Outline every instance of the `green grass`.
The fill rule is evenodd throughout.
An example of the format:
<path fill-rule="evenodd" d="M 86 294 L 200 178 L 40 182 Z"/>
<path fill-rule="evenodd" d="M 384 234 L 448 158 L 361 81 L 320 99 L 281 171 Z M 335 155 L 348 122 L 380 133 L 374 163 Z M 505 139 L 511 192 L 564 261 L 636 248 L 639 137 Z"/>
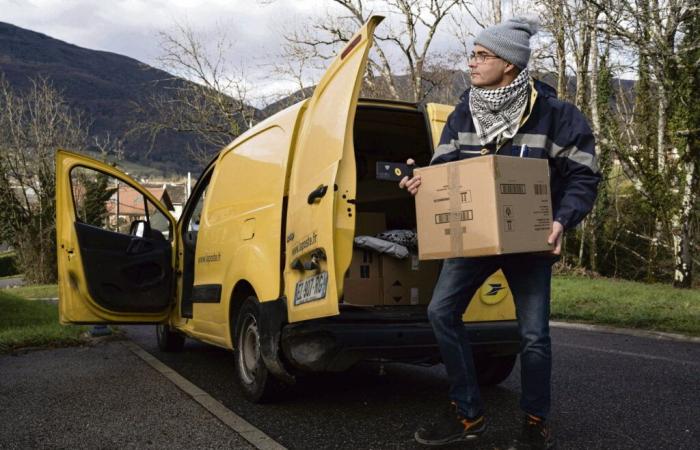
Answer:
<path fill-rule="evenodd" d="M 700 289 L 676 289 L 669 285 L 643 283 L 603 278 L 591 278 L 568 276 L 553 277 L 551 315 L 554 320 L 574 321 L 633 328 L 679 333 L 696 336 L 700 336 Z"/>
<path fill-rule="evenodd" d="M 58 287 L 55 283 L 49 285 L 37 285 L 21 286 L 9 288 L 0 291 L 9 294 L 29 299 L 34 298 L 39 298 L 43 299 L 48 298 L 58 298 Z"/>
<path fill-rule="evenodd" d="M 18 349 L 29 347 L 61 347 L 81 344 L 85 339 L 81 336 L 88 328 L 84 326 L 63 326 L 58 323 L 58 309 L 56 304 L 42 301 L 30 301 L 7 292 L 12 290 L 0 290 L 0 354 L 14 351 Z"/>

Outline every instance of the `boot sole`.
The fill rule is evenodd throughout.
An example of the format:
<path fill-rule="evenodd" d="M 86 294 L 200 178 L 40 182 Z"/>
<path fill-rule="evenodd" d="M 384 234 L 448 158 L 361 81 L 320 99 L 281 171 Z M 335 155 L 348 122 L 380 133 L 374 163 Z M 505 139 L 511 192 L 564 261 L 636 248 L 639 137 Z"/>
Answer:
<path fill-rule="evenodd" d="M 418 443 L 429 446 L 441 446 L 457 442 L 471 441 L 479 438 L 482 433 L 484 432 L 486 427 L 484 426 L 479 430 L 465 435 L 460 433 L 443 439 L 437 440 L 426 440 L 418 436 L 418 432 L 414 433 L 414 438 Z"/>

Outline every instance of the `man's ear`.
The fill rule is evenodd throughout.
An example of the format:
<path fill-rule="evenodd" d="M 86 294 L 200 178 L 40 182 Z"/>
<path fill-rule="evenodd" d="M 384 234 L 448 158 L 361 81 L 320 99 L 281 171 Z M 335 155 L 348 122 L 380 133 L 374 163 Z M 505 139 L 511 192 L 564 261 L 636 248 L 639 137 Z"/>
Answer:
<path fill-rule="evenodd" d="M 506 66 L 504 72 L 506 74 L 512 75 L 514 78 L 518 75 L 520 71 L 517 66 L 511 63 L 506 62 Z"/>

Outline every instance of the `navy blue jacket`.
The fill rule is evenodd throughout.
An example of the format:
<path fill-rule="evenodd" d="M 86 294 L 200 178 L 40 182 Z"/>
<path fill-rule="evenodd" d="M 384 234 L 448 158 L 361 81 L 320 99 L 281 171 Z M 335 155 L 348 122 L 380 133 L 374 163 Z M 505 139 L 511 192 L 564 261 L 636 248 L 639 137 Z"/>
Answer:
<path fill-rule="evenodd" d="M 469 90 L 465 91 L 455 109 L 449 116 L 442 133 L 439 146 L 435 150 L 431 165 L 489 154 L 494 154 L 549 159 L 553 214 L 553 219 L 559 222 L 567 229 L 574 227 L 590 212 L 595 202 L 600 176 L 596 161 L 594 136 L 583 115 L 574 105 L 557 99 L 555 90 L 542 82 L 534 81 L 531 99 L 525 114 L 527 118 L 513 138 L 497 149 L 494 142 L 482 147 L 474 126 L 469 106 Z"/>

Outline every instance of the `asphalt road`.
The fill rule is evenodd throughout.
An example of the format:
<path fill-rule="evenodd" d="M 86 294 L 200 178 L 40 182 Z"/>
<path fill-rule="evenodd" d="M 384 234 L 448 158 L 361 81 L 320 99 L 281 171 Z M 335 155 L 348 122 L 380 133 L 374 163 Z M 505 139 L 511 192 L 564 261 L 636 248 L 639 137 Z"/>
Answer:
<path fill-rule="evenodd" d="M 254 449 L 242 437 L 223 424 L 187 395 L 142 361 L 120 342 L 106 340 L 89 346 L 21 352 L 10 355 L 0 355 L 0 449 L 90 449 L 213 449 Z"/>
<path fill-rule="evenodd" d="M 567 329 L 553 329 L 554 355 L 552 423 L 559 449 L 697 449 L 700 436 L 698 417 L 700 410 L 700 344 Z M 375 364 L 361 365 L 345 373 L 314 375 L 302 380 L 287 392 L 282 400 L 274 404 L 256 405 L 245 402 L 235 385 L 232 353 L 188 339 L 184 352 L 173 354 L 158 352 L 154 326 L 126 327 L 131 339 L 182 375 L 283 445 L 291 449 L 404 449 L 423 448 L 412 440 L 415 429 L 442 408 L 446 400 L 447 382 L 442 366 L 426 368 L 400 364 L 387 364 L 383 375 Z M 476 443 L 456 445 L 449 448 L 505 449 L 519 430 L 521 415 L 518 408 L 520 371 L 517 365 L 510 377 L 498 387 L 483 389 L 489 429 Z"/>

